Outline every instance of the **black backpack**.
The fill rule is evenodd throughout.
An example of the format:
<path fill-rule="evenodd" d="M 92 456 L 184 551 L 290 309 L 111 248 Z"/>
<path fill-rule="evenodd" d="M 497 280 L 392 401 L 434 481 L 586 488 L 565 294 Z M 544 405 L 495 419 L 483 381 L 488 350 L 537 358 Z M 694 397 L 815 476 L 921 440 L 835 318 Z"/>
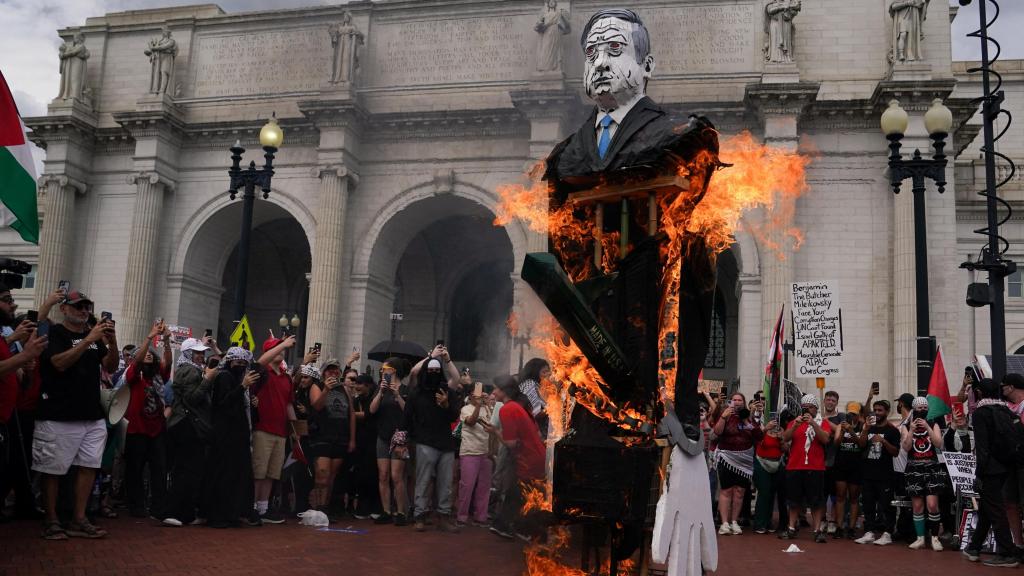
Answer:
<path fill-rule="evenodd" d="M 996 450 L 994 457 L 1006 466 L 1024 466 L 1024 424 L 1019 417 L 1005 406 L 994 406 L 993 417 L 995 431 L 994 446 Z"/>

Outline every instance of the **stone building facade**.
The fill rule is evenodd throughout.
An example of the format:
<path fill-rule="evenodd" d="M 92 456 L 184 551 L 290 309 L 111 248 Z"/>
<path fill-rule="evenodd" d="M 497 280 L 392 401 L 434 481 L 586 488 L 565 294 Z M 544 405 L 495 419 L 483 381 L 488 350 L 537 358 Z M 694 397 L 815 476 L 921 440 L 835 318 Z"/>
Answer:
<path fill-rule="evenodd" d="M 225 192 L 230 144 L 240 138 L 248 159 L 260 160 L 256 133 L 273 111 L 286 131 L 269 200 L 257 200 L 248 308 L 260 340 L 281 314 L 301 314 L 303 339 L 341 357 L 354 346 L 364 350 L 391 335 L 391 312 L 403 313 L 397 334 L 427 346 L 442 338 L 480 374 L 516 367 L 523 351 L 506 333 L 503 322 L 512 309 L 527 322 L 537 303 L 517 275 L 526 252 L 545 249 L 546 238 L 519 225 L 492 226 L 498 185 L 523 182 L 523 174 L 578 125 L 588 108 L 581 94 L 582 57 L 578 34 L 593 11 L 621 3 L 602 0 L 560 0 L 572 31 L 560 37 L 562 56 L 556 70 L 538 63 L 542 0 L 363 1 L 337 6 L 230 14 L 213 5 L 112 13 L 59 32 L 65 38 L 81 32 L 90 53 L 83 97 L 53 102 L 46 117 L 28 119 L 35 140 L 48 149 L 39 195 L 45 240 L 39 254 L 18 246 L 10 235 L 0 238 L 7 253 L 39 263 L 34 299 L 66 277 L 119 317 L 122 339 L 135 341 L 157 314 L 197 330 L 229 331 L 241 209 Z M 806 235 L 800 250 L 769 251 L 750 232 L 765 215 L 749 213 L 733 247 L 719 258 L 719 327 L 706 376 L 739 381 L 747 392 L 759 386 L 769 332 L 793 281 L 827 280 L 838 286 L 843 313 L 844 372 L 826 384 L 848 398 L 861 398 L 871 381 L 879 381 L 887 398 L 915 387 L 913 225 L 910 193 L 893 195 L 886 176 L 886 145 L 877 123 L 888 100 L 898 97 L 912 116 L 906 147 L 927 147 L 922 114 L 934 97 L 946 98 L 959 127 L 971 114 L 966 97 L 957 97 L 946 5 L 932 1 L 916 61 L 894 58 L 891 0 L 821 0 L 796 6 L 783 51 L 765 49 L 773 33 L 764 0 L 636 0 L 627 4 L 645 17 L 657 65 L 648 93 L 665 108 L 708 115 L 726 136 L 747 130 L 768 144 L 814 155 L 808 175 L 811 190 L 797 202 L 794 222 Z M 964 334 L 962 243 L 958 242 L 960 177 L 944 195 L 927 196 L 932 331 L 944 347 L 951 380 L 972 351 Z M 165 93 L 151 94 L 153 67 L 143 51 L 166 25 L 177 44 L 172 77 Z"/>

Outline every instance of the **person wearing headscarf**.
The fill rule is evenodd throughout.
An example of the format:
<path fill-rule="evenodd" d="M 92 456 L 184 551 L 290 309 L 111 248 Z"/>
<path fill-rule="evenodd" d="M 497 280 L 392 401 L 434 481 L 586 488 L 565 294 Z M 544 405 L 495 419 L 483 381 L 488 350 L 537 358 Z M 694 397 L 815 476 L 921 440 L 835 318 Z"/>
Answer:
<path fill-rule="evenodd" d="M 812 394 L 804 394 L 801 399 L 801 414 L 788 425 L 783 435 L 784 441 L 791 443 L 786 469 L 786 488 L 789 507 L 788 528 L 778 536 L 782 539 L 795 539 L 797 534 L 798 518 L 804 508 L 810 508 L 812 512 L 812 525 L 815 531 L 814 536 L 815 543 L 824 543 L 828 541 L 824 531 L 820 529 L 825 510 L 824 479 L 826 457 L 825 450 L 830 441 L 833 432 L 830 422 L 819 415 L 818 398 Z"/>
<path fill-rule="evenodd" d="M 233 346 L 227 351 L 213 380 L 211 397 L 212 435 L 210 447 L 210 473 L 208 477 L 206 507 L 209 513 L 209 526 L 217 528 L 238 527 L 241 519 L 249 516 L 252 508 L 251 492 L 252 478 L 252 461 L 250 451 L 250 431 L 248 389 L 260 379 L 258 372 L 249 369 L 253 357 L 247 349 Z"/>
<path fill-rule="evenodd" d="M 911 497 L 914 529 L 917 536 L 916 540 L 908 546 L 912 549 L 920 549 L 926 547 L 930 538 L 932 550 L 941 551 L 943 547 L 938 538 L 940 519 L 939 498 L 949 480 L 944 465 L 939 462 L 939 455 L 942 445 L 942 433 L 937 424 L 929 424 L 927 419 L 928 407 L 928 398 L 918 396 L 912 402 L 912 411 L 909 417 L 909 421 L 901 426 L 901 446 L 907 454 L 907 463 L 905 472 L 906 492 Z M 924 514 L 927 505 L 927 522 Z"/>
<path fill-rule="evenodd" d="M 210 394 L 216 369 L 205 367 L 205 355 L 209 348 L 196 339 L 190 338 L 183 342 L 175 365 L 171 387 L 174 393 L 171 414 L 167 421 L 167 443 L 171 461 L 170 480 L 171 485 L 163 524 L 178 527 L 195 521 L 201 485 L 206 466 L 207 446 L 211 439 Z"/>

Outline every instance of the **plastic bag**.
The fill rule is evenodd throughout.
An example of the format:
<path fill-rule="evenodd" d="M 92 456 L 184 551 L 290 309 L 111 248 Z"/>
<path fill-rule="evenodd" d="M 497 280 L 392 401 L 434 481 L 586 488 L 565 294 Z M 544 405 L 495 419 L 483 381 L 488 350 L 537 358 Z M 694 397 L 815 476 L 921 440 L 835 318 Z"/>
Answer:
<path fill-rule="evenodd" d="M 297 514 L 301 519 L 300 523 L 303 525 L 322 527 L 329 525 L 329 520 L 326 514 L 320 511 L 313 509 Z"/>

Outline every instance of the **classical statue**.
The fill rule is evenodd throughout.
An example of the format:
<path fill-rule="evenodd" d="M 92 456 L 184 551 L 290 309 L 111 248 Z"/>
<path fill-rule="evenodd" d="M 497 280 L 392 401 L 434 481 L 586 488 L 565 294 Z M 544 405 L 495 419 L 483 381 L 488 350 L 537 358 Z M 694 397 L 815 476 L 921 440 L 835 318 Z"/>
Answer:
<path fill-rule="evenodd" d="M 359 66 L 358 53 L 358 46 L 363 44 L 364 36 L 352 23 L 352 15 L 346 11 L 343 15 L 341 24 L 332 24 L 329 29 L 333 51 L 331 83 L 345 84 L 353 82 L 356 70 Z"/>
<path fill-rule="evenodd" d="M 924 37 L 924 29 L 923 25 L 927 15 L 927 10 L 930 0 L 896 0 L 890 5 L 889 12 L 893 19 L 892 28 L 892 44 L 890 54 L 890 60 L 894 62 L 909 62 L 922 60 L 921 41 Z"/>
<path fill-rule="evenodd" d="M 165 26 L 162 30 L 161 36 L 151 39 L 144 52 L 149 58 L 151 65 L 151 79 L 149 91 L 152 94 L 162 94 L 167 93 L 172 81 L 174 60 L 177 53 L 177 46 L 170 29 Z"/>
<path fill-rule="evenodd" d="M 84 43 L 84 33 L 76 32 L 71 41 L 66 41 L 59 47 L 60 69 L 61 78 L 60 85 L 60 90 L 58 98 L 66 100 L 73 99 L 82 99 L 84 94 L 87 66 L 87 60 L 90 55 Z"/>
<path fill-rule="evenodd" d="M 766 43 L 764 48 L 765 60 L 770 63 L 792 63 L 794 59 L 794 47 L 793 43 L 794 35 L 793 20 L 801 9 L 801 0 L 772 0 L 765 6 L 765 23 Z"/>
<path fill-rule="evenodd" d="M 541 36 L 537 52 L 537 71 L 544 72 L 551 72 L 560 71 L 562 63 L 561 44 L 561 36 L 571 32 L 569 11 L 559 9 L 557 0 L 546 0 L 544 6 L 541 10 L 540 17 L 534 29 Z"/>

